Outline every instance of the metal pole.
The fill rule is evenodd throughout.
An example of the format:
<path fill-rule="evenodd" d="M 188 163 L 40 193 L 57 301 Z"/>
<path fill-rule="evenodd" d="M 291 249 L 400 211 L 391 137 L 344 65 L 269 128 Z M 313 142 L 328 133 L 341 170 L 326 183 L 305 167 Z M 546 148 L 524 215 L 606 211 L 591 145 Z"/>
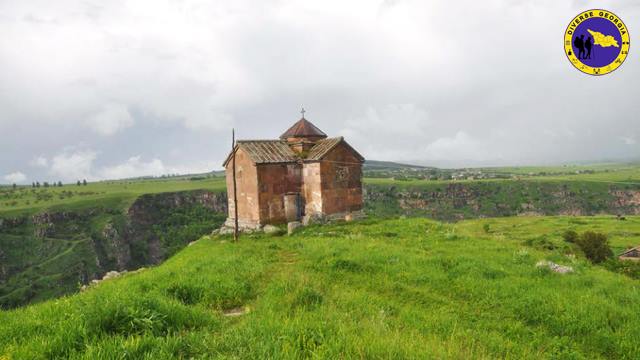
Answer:
<path fill-rule="evenodd" d="M 237 185 L 236 178 L 236 153 L 234 152 L 235 148 L 235 129 L 232 129 L 232 153 L 233 155 L 232 160 L 233 182 L 233 192 L 234 214 L 234 241 L 237 242 L 238 240 L 238 209 L 236 183 Z"/>

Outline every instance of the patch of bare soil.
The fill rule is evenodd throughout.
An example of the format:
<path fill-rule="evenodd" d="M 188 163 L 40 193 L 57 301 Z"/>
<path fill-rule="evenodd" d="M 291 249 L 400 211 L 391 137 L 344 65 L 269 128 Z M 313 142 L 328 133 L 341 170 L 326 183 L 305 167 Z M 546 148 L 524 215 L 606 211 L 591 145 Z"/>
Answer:
<path fill-rule="evenodd" d="M 246 308 L 244 307 L 237 307 L 235 308 L 227 309 L 223 311 L 223 316 L 230 317 L 234 317 L 243 315 L 248 312 Z"/>

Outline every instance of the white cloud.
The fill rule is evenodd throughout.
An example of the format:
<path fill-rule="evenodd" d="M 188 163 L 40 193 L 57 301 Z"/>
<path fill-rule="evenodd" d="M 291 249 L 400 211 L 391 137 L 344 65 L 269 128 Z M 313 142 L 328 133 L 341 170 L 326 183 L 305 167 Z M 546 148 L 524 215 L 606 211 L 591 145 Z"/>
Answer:
<path fill-rule="evenodd" d="M 550 0 L 434 1 L 406 0 L 380 1 L 358 0 L 351 1 L 241 0 L 223 2 L 196 0 L 170 1 L 137 0 L 125 1 L 69 0 L 61 1 L 0 1 L 0 134 L 12 133 L 0 141 L 0 169 L 12 169 L 40 154 L 46 154 L 49 167 L 59 147 L 83 141 L 83 145 L 101 151 L 89 174 L 98 178 L 103 165 L 115 168 L 132 155 L 140 155 L 142 165 L 161 158 L 168 171 L 173 164 L 192 164 L 223 157 L 228 150 L 227 131 L 232 125 L 243 138 L 275 137 L 293 123 L 300 103 L 308 106 L 310 120 L 330 135 L 342 135 L 369 159 L 428 162 L 427 155 L 444 156 L 441 148 L 449 141 L 463 141 L 460 131 L 485 151 L 481 157 L 494 159 L 504 153 L 511 162 L 528 162 L 600 159 L 630 156 L 628 144 L 640 138 L 619 139 L 637 127 L 634 80 L 640 73 L 640 65 L 629 60 L 613 74 L 598 79 L 598 87 L 590 86 L 594 79 L 576 71 L 556 44 L 569 20 L 584 8 L 614 6 L 630 28 L 640 28 L 640 9 L 633 1 L 591 0 L 567 2 Z M 603 107 L 573 106 L 597 97 L 602 103 L 619 103 L 614 118 Z M 34 166 L 30 178 L 45 178 L 47 166 Z M 168 153 L 177 146 L 184 149 L 181 159 Z M 469 156 L 469 151 L 455 151 L 446 157 Z M 452 15 L 465 18 L 452 26 Z M 566 128 L 576 134 L 569 138 Z"/>
<path fill-rule="evenodd" d="M 119 104 L 108 104 L 99 112 L 87 119 L 87 125 L 94 131 L 100 134 L 107 136 L 113 135 L 118 132 L 130 127 L 134 124 L 134 120 L 126 106 Z"/>
<path fill-rule="evenodd" d="M 377 160 L 405 161 L 415 163 L 439 166 L 457 166 L 464 163 L 475 163 L 491 160 L 503 160 L 499 150 L 491 146 L 509 135 L 501 131 L 488 131 L 483 133 L 483 137 L 472 136 L 467 128 L 461 129 L 458 123 L 444 121 L 436 119 L 424 108 L 415 104 L 390 104 L 382 107 L 368 107 L 362 116 L 355 117 L 346 122 L 345 127 L 340 133 L 360 152 L 367 158 Z M 469 125 L 469 130 L 475 130 L 473 126 Z"/>
<path fill-rule="evenodd" d="M 627 145 L 633 145 L 637 144 L 637 140 L 633 137 L 623 137 L 625 136 L 619 138 L 622 140 L 623 140 L 624 144 Z"/>
<path fill-rule="evenodd" d="M 65 150 L 52 158 L 49 169 L 48 176 L 53 176 L 55 181 L 61 180 L 67 182 L 71 182 L 84 179 L 95 181 L 100 180 L 107 180 L 129 178 L 145 176 L 158 176 L 169 174 L 205 173 L 212 170 L 217 167 L 211 161 L 201 162 L 192 162 L 188 164 L 182 164 L 179 166 L 167 166 L 162 160 L 155 158 L 145 162 L 141 156 L 134 156 L 121 163 L 114 165 L 99 165 L 100 160 L 97 152 L 90 149 L 85 149 L 79 150 L 71 148 Z"/>
<path fill-rule="evenodd" d="M 130 158 L 124 163 L 113 166 L 108 166 L 99 170 L 99 178 L 104 179 L 119 179 L 143 176 L 158 176 L 169 173 L 171 169 L 167 169 L 161 160 L 157 159 L 153 159 L 148 162 L 141 161 L 141 156 L 135 156 Z"/>
<path fill-rule="evenodd" d="M 177 174 L 200 173 L 211 171 L 215 166 L 209 162 L 193 163 L 189 165 L 173 166 L 167 166 L 162 160 L 155 158 L 147 162 L 143 161 L 141 156 L 134 156 L 120 164 L 100 168 L 97 172 L 97 178 L 102 179 L 119 179 L 146 176 L 159 176 L 169 174 Z"/>
<path fill-rule="evenodd" d="M 184 121 L 185 126 L 190 129 L 195 130 L 219 130 L 226 129 L 230 128 L 233 123 L 233 118 L 230 114 L 222 113 L 216 113 L 212 111 L 206 111 L 202 113 L 193 113 L 186 117 Z"/>
<path fill-rule="evenodd" d="M 16 184 L 20 184 L 25 182 L 27 178 L 25 174 L 19 171 L 18 171 L 11 173 L 4 176 L 4 180 L 11 184 L 15 183 Z"/>
<path fill-rule="evenodd" d="M 48 166 L 48 159 L 42 156 L 39 156 L 34 158 L 28 163 L 32 166 L 35 167 L 47 168 Z"/>
<path fill-rule="evenodd" d="M 415 154 L 415 148 L 421 144 L 429 134 L 428 130 L 431 124 L 428 112 L 424 109 L 414 104 L 390 104 L 380 107 L 369 106 L 363 115 L 351 118 L 346 123 L 340 134 L 345 136 L 348 142 L 364 153 L 370 158 L 384 160 L 406 159 L 411 153 Z M 379 144 L 394 144 L 383 148 Z"/>
<path fill-rule="evenodd" d="M 463 131 L 459 131 L 452 137 L 441 137 L 430 143 L 425 149 L 423 153 L 426 159 L 431 160 L 465 160 L 482 161 L 487 160 L 487 156 L 486 151 L 480 142 L 474 139 Z"/>
<path fill-rule="evenodd" d="M 97 156 L 97 153 L 91 150 L 82 150 L 72 152 L 66 151 L 53 157 L 50 168 L 50 174 L 66 182 L 71 182 L 83 179 L 92 180 L 96 179 L 92 175 L 92 171 L 93 163 Z"/>

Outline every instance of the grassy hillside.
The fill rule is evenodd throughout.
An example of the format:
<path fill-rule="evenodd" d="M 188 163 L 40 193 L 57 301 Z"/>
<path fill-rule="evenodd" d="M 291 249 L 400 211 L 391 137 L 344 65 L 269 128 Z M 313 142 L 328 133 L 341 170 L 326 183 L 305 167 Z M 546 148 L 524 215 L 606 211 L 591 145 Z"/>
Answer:
<path fill-rule="evenodd" d="M 244 235 L 239 243 L 232 243 L 228 237 L 205 237 L 161 265 L 104 282 L 80 294 L 16 310 L 0 312 L 0 358 L 152 358 L 193 357 L 248 358 L 478 358 L 557 359 L 637 358 L 637 340 L 640 336 L 640 295 L 637 281 L 590 264 L 572 246 L 562 242 L 560 234 L 569 227 L 579 231 L 594 228 L 609 233 L 616 248 L 640 242 L 640 216 L 623 222 L 604 217 L 560 218 L 513 218 L 474 220 L 448 225 L 424 219 L 380 220 L 306 228 L 291 237 Z M 574 267 L 576 273 L 563 275 L 534 267 L 543 258 Z"/>

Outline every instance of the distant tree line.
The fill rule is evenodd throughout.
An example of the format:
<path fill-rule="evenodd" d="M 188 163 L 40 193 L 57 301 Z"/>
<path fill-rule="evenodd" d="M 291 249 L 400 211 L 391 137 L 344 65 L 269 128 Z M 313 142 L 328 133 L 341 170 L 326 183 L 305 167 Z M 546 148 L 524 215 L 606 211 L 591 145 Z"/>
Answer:
<path fill-rule="evenodd" d="M 37 182 L 32 182 L 32 188 L 38 188 L 42 187 L 46 188 L 51 187 L 63 187 L 63 183 L 61 181 L 50 183 L 46 181 L 41 184 L 39 181 L 35 181 Z M 77 182 L 77 186 L 87 186 L 87 182 L 85 178 L 84 180 L 80 181 L 79 179 Z M 16 184 L 13 184 L 13 187 L 16 188 Z"/>

